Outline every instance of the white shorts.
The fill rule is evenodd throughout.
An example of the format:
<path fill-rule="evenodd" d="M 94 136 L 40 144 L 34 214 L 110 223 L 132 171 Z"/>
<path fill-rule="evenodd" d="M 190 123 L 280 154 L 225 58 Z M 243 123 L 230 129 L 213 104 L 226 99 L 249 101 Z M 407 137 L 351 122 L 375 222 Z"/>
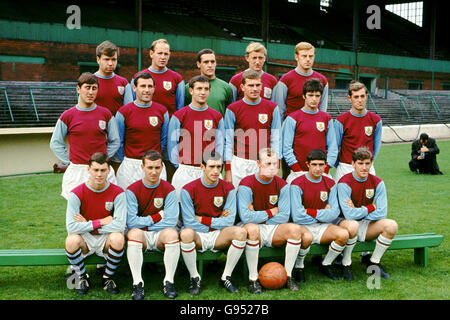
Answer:
<path fill-rule="evenodd" d="M 276 231 L 279 225 L 278 225 L 277 225 L 255 224 L 259 227 L 260 235 L 260 248 L 265 247 L 272 247 L 272 243 L 274 234 Z M 240 221 L 237 225 L 242 227 L 245 224 L 241 222 Z"/>
<path fill-rule="evenodd" d="M 141 167 L 142 161 L 141 159 L 136 159 L 124 157 L 124 159 L 121 164 L 117 171 L 117 184 L 125 190 L 126 190 L 128 186 L 135 182 L 144 178 L 144 173 Z M 166 170 L 164 166 L 160 176 L 160 179 L 167 180 Z"/>
<path fill-rule="evenodd" d="M 176 191 L 178 199 L 180 199 L 180 193 L 183 186 L 201 177 L 203 173 L 202 169 L 200 167 L 180 164 L 179 165 L 172 178 L 172 184 L 174 187 Z"/>
<path fill-rule="evenodd" d="M 143 230 L 146 241 L 146 247 L 147 245 L 146 251 L 155 251 L 162 252 L 157 248 L 157 244 L 159 236 L 161 232 L 162 231 L 144 231 Z"/>
<path fill-rule="evenodd" d="M 317 243 L 315 244 L 320 244 L 320 241 L 324 233 L 329 226 L 333 224 L 329 223 L 313 223 L 311 224 L 305 225 L 301 225 L 303 226 L 309 230 L 312 234 L 313 235 L 313 239 L 312 244 Z"/>
<path fill-rule="evenodd" d="M 359 224 L 359 227 L 357 235 L 358 237 L 358 241 L 363 242 L 366 240 L 366 235 L 369 224 L 373 221 L 364 219 L 356 222 L 360 223 Z"/>
<path fill-rule="evenodd" d="M 73 189 L 81 184 L 86 182 L 89 180 L 88 165 L 80 164 L 76 164 L 70 163 L 65 172 L 63 176 L 62 183 L 62 191 L 60 195 L 67 199 L 69 194 Z M 110 172 L 107 178 L 108 181 L 114 184 L 117 184 L 116 175 L 115 177 L 114 169 L 110 165 Z"/>
<path fill-rule="evenodd" d="M 237 189 L 241 180 L 247 176 L 254 174 L 258 172 L 258 166 L 256 161 L 254 160 L 250 160 L 233 156 L 231 162 L 232 182 L 235 188 Z"/>
<path fill-rule="evenodd" d="M 333 178 L 336 183 L 338 183 L 339 179 L 345 175 L 355 170 L 351 164 L 343 163 L 339 163 L 338 167 L 337 167 Z M 375 175 L 375 169 L 373 165 L 372 165 L 369 172 L 370 174 Z"/>
<path fill-rule="evenodd" d="M 83 255 L 86 257 L 95 253 L 96 254 L 101 257 L 106 258 L 103 251 L 109 234 L 104 234 L 94 235 L 88 232 L 81 235 L 86 244 L 87 244 L 89 251 L 88 253 Z"/>
<path fill-rule="evenodd" d="M 286 180 L 287 183 L 289 184 L 293 183 L 291 182 L 296 179 L 296 178 L 306 174 L 307 173 L 309 172 L 305 171 L 300 171 L 296 172 L 291 170 L 291 171 Z M 323 174 L 323 175 L 329 177 L 331 180 L 332 178 L 332 176 L 328 174 L 324 173 Z"/>
<path fill-rule="evenodd" d="M 222 230 L 215 230 L 206 233 L 198 232 L 197 233 L 199 236 L 201 240 L 202 245 L 202 249 L 198 252 L 203 252 L 208 250 L 214 252 L 218 252 L 219 250 L 214 249 L 215 243 L 221 231 Z"/>

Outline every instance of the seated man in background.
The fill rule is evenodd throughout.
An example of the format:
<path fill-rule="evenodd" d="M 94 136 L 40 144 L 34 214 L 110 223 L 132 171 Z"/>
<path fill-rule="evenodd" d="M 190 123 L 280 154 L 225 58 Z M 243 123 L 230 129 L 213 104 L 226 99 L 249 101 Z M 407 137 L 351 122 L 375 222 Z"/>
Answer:
<path fill-rule="evenodd" d="M 437 163 L 436 156 L 440 151 L 434 139 L 429 137 L 427 133 L 422 133 L 419 139 L 414 141 L 412 144 L 411 153 L 412 158 L 409 163 L 410 170 L 416 173 L 425 173 L 437 175 L 442 175 L 442 174 Z"/>

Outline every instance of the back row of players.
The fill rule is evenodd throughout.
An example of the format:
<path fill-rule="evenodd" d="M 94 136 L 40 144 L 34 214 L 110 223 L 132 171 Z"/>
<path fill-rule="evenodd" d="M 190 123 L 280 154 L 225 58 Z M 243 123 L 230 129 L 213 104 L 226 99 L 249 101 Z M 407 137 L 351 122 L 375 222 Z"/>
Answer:
<path fill-rule="evenodd" d="M 183 201 L 183 188 L 195 181 L 204 183 L 206 163 L 203 154 L 210 152 L 220 156 L 220 170 L 225 167 L 225 180 L 233 183 L 236 190 L 246 178 L 254 176 L 258 183 L 258 173 L 261 169 L 260 150 L 270 150 L 267 158 L 277 157 L 277 166 L 265 169 L 263 176 L 270 177 L 269 181 L 284 181 L 276 176 L 279 160 L 284 164 L 283 176 L 289 183 L 308 172 L 310 167 L 307 157 L 311 150 L 320 149 L 325 155 L 323 171 L 327 174 L 330 166 L 337 166 L 335 181 L 354 169 L 352 158 L 356 149 L 361 146 L 367 146 L 369 154 L 377 155 L 381 142 L 381 118 L 366 110 L 367 90 L 359 81 L 349 85 L 349 99 L 352 105 L 351 110 L 334 120 L 326 112 L 328 86 L 325 77 L 312 70 L 315 50 L 310 44 L 302 42 L 296 46 L 297 67 L 283 76 L 278 83 L 274 77 L 262 71 L 266 56 L 266 49 L 260 43 L 251 43 L 247 48 L 246 58 L 249 63 L 249 69 L 233 77 L 229 84 L 215 77 L 216 58 L 213 50 L 205 49 L 198 53 L 197 64 L 202 75 L 193 77 L 186 86 L 181 76 L 166 67 L 170 54 L 170 47 L 165 39 L 154 41 L 150 49 L 151 66 L 135 75 L 131 84 L 114 73 L 118 56 L 118 48 L 107 40 L 97 47 L 98 72 L 94 74 L 86 73 L 79 76 L 77 88 L 79 95 L 78 104 L 62 114 L 56 125 L 50 144 L 56 156 L 65 163 L 70 163 L 64 175 L 62 195 L 68 199 L 68 221 L 78 214 L 76 222 L 90 224 L 91 230 L 83 230 L 89 234 L 102 230 L 101 219 L 89 219 L 80 212 L 84 210 L 81 198 L 88 193 L 90 178 L 94 180 L 89 163 L 92 154 L 102 152 L 116 162 L 117 174 L 108 169 L 108 181 L 116 183 L 124 190 L 141 181 L 145 186 L 145 160 L 141 159 L 149 149 L 161 154 L 165 165 L 161 165 L 161 178 L 171 182 L 179 198 L 168 202 L 181 200 L 181 210 L 190 210 L 204 228 L 223 229 L 223 225 L 211 226 L 213 218 L 230 216 L 230 210 L 224 208 L 226 198 L 214 197 L 209 209 L 223 208 L 221 213 L 198 211 L 197 205 Z M 288 286 L 294 290 L 297 286 L 290 275 L 297 256 L 304 256 L 309 243 L 300 249 L 301 237 L 288 237 L 293 231 L 281 229 L 282 239 L 274 245 L 286 244 L 286 257 L 292 257 L 285 265 L 289 276 Z M 358 214 L 357 219 L 386 216 L 386 206 L 377 203 L 379 211 L 372 203 L 374 198 L 386 202 L 384 184 L 378 179 L 367 188 L 365 196 L 371 202 L 368 207 L 360 206 L 365 215 Z M 243 191 L 247 198 L 250 216 L 261 209 L 266 218 L 254 223 L 261 223 L 276 216 L 282 194 L 274 192 L 268 201 L 276 210 L 264 207 L 255 210 L 255 193 Z M 251 227 L 243 231 L 236 231 L 241 242 L 230 246 L 229 251 L 246 249 L 247 261 L 252 247 L 263 245 L 261 237 Z M 396 224 L 391 220 L 381 219 L 383 228 L 377 227 L 378 244 L 387 247 L 396 231 Z M 76 244 L 85 243 L 85 246 L 65 246 L 70 260 L 75 261 L 91 250 L 89 243 L 77 239 Z M 250 266 L 250 292 L 261 292 L 257 280 L 257 264 Z M 109 262 L 104 276 L 106 289 L 113 292 L 116 285 L 110 278 L 114 263 Z M 225 287 L 232 292 L 237 290 L 231 282 L 232 263 L 222 277 Z M 110 249 L 121 247 L 104 243 L 100 250 L 117 259 L 121 251 Z M 176 296 L 171 275 L 164 282 L 164 293 L 169 297 Z M 199 292 L 200 279 L 190 266 L 192 292 Z M 142 215 L 153 199 L 155 208 L 160 198 L 148 199 L 143 209 L 139 203 L 134 208 L 138 216 Z M 134 281 L 134 297 L 143 297 L 143 281 Z M 355 245 L 358 227 L 347 226 L 346 231 L 351 236 L 350 245 Z M 333 252 L 343 252 L 345 242 L 339 241 L 329 246 Z M 311 219 L 307 224 L 322 221 L 317 215 L 322 208 L 312 208 Z M 137 228 L 149 229 L 159 212 L 147 212 L 149 225 Z M 331 189 L 321 194 L 321 201 L 339 211 L 327 198 Z M 115 209 L 115 202 L 107 201 L 105 205 L 108 214 Z M 194 252 L 195 245 L 183 248 L 182 240 L 181 252 Z M 69 235 L 80 235 L 79 229 L 68 228 Z M 334 279 L 331 268 L 323 267 L 323 272 Z M 374 254 L 367 263 L 378 263 L 380 258 Z M 177 239 L 162 242 L 176 247 Z M 352 279 L 351 269 L 346 268 L 347 279 Z M 68 153 L 64 139 L 68 136 L 70 150 Z M 217 243 L 216 237 L 207 249 L 213 249 Z M 355 181 L 364 182 L 367 178 L 355 176 Z M 199 193 L 204 197 L 210 190 L 206 189 Z M 327 266 L 330 259 L 325 258 L 322 266 Z M 356 201 L 349 197 L 353 202 L 346 205 L 354 207 Z M 134 244 L 129 239 L 128 252 Z M 296 199 L 306 192 L 302 189 Z M 184 199 L 192 201 L 192 194 Z M 296 254 L 288 256 L 288 249 Z M 287 219 L 291 215 L 287 206 Z M 319 243 L 323 234 L 316 238 Z M 300 270 L 298 279 L 303 280 Z M 134 280 L 135 274 L 130 262 Z"/>

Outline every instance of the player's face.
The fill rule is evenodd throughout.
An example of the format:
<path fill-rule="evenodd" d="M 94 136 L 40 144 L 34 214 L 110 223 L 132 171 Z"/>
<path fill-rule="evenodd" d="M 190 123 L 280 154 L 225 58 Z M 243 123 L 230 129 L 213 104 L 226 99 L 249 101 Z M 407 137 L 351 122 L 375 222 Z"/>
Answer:
<path fill-rule="evenodd" d="M 241 84 L 241 88 L 244 93 L 244 97 L 248 100 L 254 102 L 258 100 L 260 96 L 262 85 L 261 79 L 246 79 L 244 84 Z"/>
<path fill-rule="evenodd" d="M 326 166 L 326 162 L 323 160 L 312 160 L 308 163 L 307 161 L 308 170 L 310 177 L 317 180 L 318 179 L 321 177 L 324 171 Z"/>
<path fill-rule="evenodd" d="M 254 51 L 249 54 L 245 56 L 245 58 L 249 65 L 249 69 L 253 70 L 257 72 L 261 72 L 265 63 L 266 59 L 266 55 L 262 52 L 258 52 Z"/>
<path fill-rule="evenodd" d="M 204 166 L 202 163 L 201 167 L 203 171 L 203 176 L 204 182 L 211 185 L 216 183 L 218 180 L 221 174 L 222 168 L 223 163 L 222 160 L 208 160 Z"/>
<path fill-rule="evenodd" d="M 155 160 L 153 161 L 148 159 L 144 159 L 144 164 L 140 165 L 144 173 L 144 179 L 147 184 L 152 185 L 156 184 L 159 181 L 160 175 L 163 169 L 163 163 L 161 159 Z"/>
<path fill-rule="evenodd" d="M 354 166 L 355 175 L 360 179 L 364 179 L 368 177 L 370 169 L 372 165 L 372 163 L 371 159 L 366 159 L 362 160 L 357 160 L 356 162 L 352 162 L 353 168 Z"/>
<path fill-rule="evenodd" d="M 138 81 L 137 86 L 133 84 L 133 89 L 135 90 L 136 94 L 136 99 L 138 103 L 143 104 L 148 104 L 152 101 L 152 97 L 155 89 L 153 79 L 145 79 L 139 78 Z"/>
<path fill-rule="evenodd" d="M 259 174 L 269 179 L 271 179 L 278 173 L 279 169 L 278 165 L 279 163 L 278 157 L 276 154 L 269 156 L 267 154 L 263 155 L 262 155 L 261 159 L 256 161 L 258 162 L 257 163 L 259 168 Z"/>
<path fill-rule="evenodd" d="M 297 62 L 297 66 L 300 70 L 301 71 L 305 73 L 309 72 L 311 70 L 314 63 L 315 54 L 315 50 L 314 49 L 311 49 L 307 50 L 302 50 L 298 51 L 295 55 L 295 58 Z"/>
<path fill-rule="evenodd" d="M 209 82 L 202 82 L 198 81 L 194 83 L 194 87 L 193 88 L 189 88 L 189 91 L 192 97 L 192 102 L 193 102 L 198 105 L 202 106 L 206 105 L 208 97 L 209 97 L 210 90 L 210 86 Z"/>
<path fill-rule="evenodd" d="M 94 84 L 83 83 L 81 87 L 77 86 L 77 90 L 79 97 L 80 102 L 84 103 L 86 105 L 92 105 L 94 102 L 96 98 L 98 90 L 98 85 L 94 83 Z"/>
<path fill-rule="evenodd" d="M 216 61 L 215 54 L 209 53 L 207 54 L 203 54 L 201 57 L 201 62 L 197 62 L 197 66 L 200 70 L 201 74 L 209 78 L 209 79 L 213 79 L 215 76 L 216 65 Z"/>
<path fill-rule="evenodd" d="M 102 187 L 106 185 L 107 179 L 110 169 L 109 170 L 109 165 L 106 163 L 100 164 L 94 161 L 91 164 L 88 168 L 88 171 L 90 175 L 90 179 L 89 179 L 91 186 L 92 186 L 97 189 Z"/>
<path fill-rule="evenodd" d="M 170 56 L 170 48 L 168 44 L 164 43 L 157 43 L 155 46 L 154 51 L 150 49 L 150 57 L 152 60 L 152 68 L 154 68 L 158 70 L 162 70 L 167 64 L 169 60 Z"/>
<path fill-rule="evenodd" d="M 112 75 L 112 74 L 115 70 L 117 66 L 118 60 L 118 56 L 116 52 L 113 56 L 108 56 L 104 54 L 100 55 L 102 56 L 100 57 L 97 56 L 97 62 L 99 66 L 99 69 L 102 74 L 107 76 Z"/>
<path fill-rule="evenodd" d="M 304 95 L 303 96 L 305 100 L 305 106 L 311 109 L 314 109 L 318 108 L 321 98 L 321 93 L 319 92 L 308 92 Z"/>
<path fill-rule="evenodd" d="M 351 96 L 347 96 L 350 101 L 352 105 L 352 110 L 356 113 L 364 113 L 366 109 L 366 105 L 368 97 L 365 88 L 361 88 L 360 90 L 354 91 L 351 92 Z"/>

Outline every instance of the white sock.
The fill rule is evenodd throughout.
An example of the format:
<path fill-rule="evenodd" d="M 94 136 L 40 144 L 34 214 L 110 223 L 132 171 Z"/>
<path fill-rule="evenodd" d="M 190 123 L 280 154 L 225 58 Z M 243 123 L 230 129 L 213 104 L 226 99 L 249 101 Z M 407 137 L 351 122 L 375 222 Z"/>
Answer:
<path fill-rule="evenodd" d="M 225 266 L 224 271 L 221 278 L 224 281 L 227 276 L 231 276 L 231 275 L 235 267 L 241 256 L 246 245 L 246 241 L 232 240 L 232 242 L 228 249 L 226 262 Z"/>
<path fill-rule="evenodd" d="M 254 281 L 258 279 L 258 270 L 259 246 L 259 240 L 247 240 L 246 242 L 245 253 L 248 268 L 249 272 L 249 280 Z"/>
<path fill-rule="evenodd" d="M 331 264 L 339 254 L 343 251 L 345 247 L 344 246 L 340 246 L 334 241 L 332 241 L 329 246 L 329 249 L 327 254 L 323 260 L 322 263 L 322 265 L 326 266 Z"/>
<path fill-rule="evenodd" d="M 142 251 L 143 245 L 141 242 L 133 241 L 127 241 L 127 258 L 133 280 L 133 285 L 136 285 L 141 282 L 144 283 L 141 272 L 142 268 L 143 260 L 143 255 Z"/>
<path fill-rule="evenodd" d="M 344 266 L 348 266 L 352 264 L 351 256 L 353 249 L 357 242 L 357 236 L 356 236 L 353 238 L 348 240 L 345 247 L 343 251 L 343 255 L 342 264 Z"/>
<path fill-rule="evenodd" d="M 296 262 L 295 267 L 296 268 L 304 268 L 304 260 L 306 256 L 310 250 L 310 247 L 306 248 L 307 249 L 300 248 Z"/>
<path fill-rule="evenodd" d="M 171 282 L 169 283 L 174 283 L 174 278 L 175 272 L 177 267 L 180 254 L 180 242 L 181 241 L 178 240 L 166 243 L 165 244 L 164 258 L 164 262 L 166 273 L 165 277 L 163 281 L 163 284 L 167 281 Z"/>
<path fill-rule="evenodd" d="M 370 259 L 372 263 L 379 263 L 381 258 L 385 252 L 392 242 L 392 240 L 384 237 L 380 234 L 377 239 L 375 248 Z"/>
<path fill-rule="evenodd" d="M 185 243 L 181 242 L 180 246 L 183 259 L 188 270 L 191 278 L 201 277 L 200 276 L 197 269 L 196 261 L 197 253 L 194 242 L 189 243 Z"/>
<path fill-rule="evenodd" d="M 288 278 L 289 277 L 291 277 L 292 270 L 296 262 L 297 256 L 299 252 L 301 243 L 301 239 L 297 240 L 293 239 L 288 239 L 286 244 L 285 253 L 285 261 L 284 266 L 286 270 Z"/>

